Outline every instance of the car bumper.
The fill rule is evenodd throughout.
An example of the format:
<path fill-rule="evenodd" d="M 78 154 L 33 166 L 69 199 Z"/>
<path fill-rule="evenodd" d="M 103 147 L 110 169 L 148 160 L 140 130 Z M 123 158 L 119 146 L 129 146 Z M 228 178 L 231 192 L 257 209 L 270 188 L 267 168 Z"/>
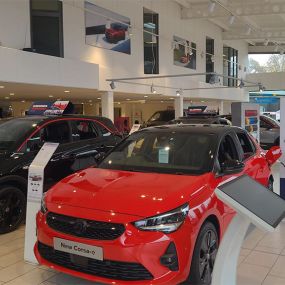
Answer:
<path fill-rule="evenodd" d="M 55 237 L 75 242 L 77 242 L 104 248 L 103 249 L 104 260 L 113 262 L 130 263 L 142 265 L 152 276 L 149 280 L 132 280 L 132 284 L 158 284 L 171 285 L 178 284 L 186 280 L 189 273 L 192 252 L 191 227 L 190 220 L 186 219 L 183 225 L 174 233 L 168 235 L 158 232 L 144 232 L 138 230 L 130 224 L 125 224 L 126 229 L 122 236 L 114 240 L 108 241 L 86 239 L 73 236 L 58 232 L 52 229 L 47 225 L 45 217 L 42 213 L 38 213 L 37 218 L 37 231 L 38 241 L 34 248 L 36 257 L 40 264 L 45 265 L 54 269 L 74 276 L 83 278 L 91 281 L 100 282 L 108 284 L 130 284 L 130 280 L 125 280 L 105 276 L 101 274 L 90 274 L 83 270 L 64 264 L 60 264 L 47 259 L 42 256 L 39 249 L 39 244 L 47 246 L 53 250 L 53 240 Z M 167 267 L 161 264 L 160 258 L 164 255 L 168 247 L 171 243 L 175 244 L 178 260 L 179 269 L 173 272 Z"/>

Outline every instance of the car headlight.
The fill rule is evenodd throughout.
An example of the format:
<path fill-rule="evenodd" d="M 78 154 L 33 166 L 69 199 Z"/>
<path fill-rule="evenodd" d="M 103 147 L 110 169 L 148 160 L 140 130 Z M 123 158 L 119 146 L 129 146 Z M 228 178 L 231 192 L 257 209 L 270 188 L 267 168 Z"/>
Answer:
<path fill-rule="evenodd" d="M 189 207 L 188 203 L 187 203 L 173 210 L 159 215 L 144 219 L 144 220 L 137 221 L 133 223 L 135 227 L 141 230 L 146 231 L 158 231 L 166 233 L 170 233 L 175 231 L 181 226 L 185 219 L 189 211 Z"/>
<path fill-rule="evenodd" d="M 41 211 L 44 215 L 48 210 L 46 206 L 46 202 L 45 200 L 46 196 L 46 193 L 44 193 L 41 200 Z"/>

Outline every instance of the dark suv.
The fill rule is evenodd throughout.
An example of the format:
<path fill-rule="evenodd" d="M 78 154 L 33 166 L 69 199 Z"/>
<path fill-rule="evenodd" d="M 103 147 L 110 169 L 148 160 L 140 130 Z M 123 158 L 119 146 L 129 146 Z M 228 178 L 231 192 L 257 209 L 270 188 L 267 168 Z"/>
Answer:
<path fill-rule="evenodd" d="M 46 190 L 51 186 L 64 177 L 72 173 L 96 164 L 97 160 L 114 147 L 122 139 L 121 135 L 109 119 L 102 117 L 70 116 L 51 117 L 39 116 L 29 116 L 18 118 L 2 121 L 0 125 L 0 233 L 6 233 L 12 231 L 18 227 L 24 219 L 26 205 L 28 170 L 29 166 L 40 149 L 45 142 L 55 142 L 60 144 L 57 150 L 46 167 L 45 172 L 44 190 Z"/>

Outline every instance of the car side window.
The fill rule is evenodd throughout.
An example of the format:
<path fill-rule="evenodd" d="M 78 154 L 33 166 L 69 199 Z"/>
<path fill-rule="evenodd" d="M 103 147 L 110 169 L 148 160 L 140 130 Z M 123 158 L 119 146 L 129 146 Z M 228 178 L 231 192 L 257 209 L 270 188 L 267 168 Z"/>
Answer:
<path fill-rule="evenodd" d="M 269 123 L 262 119 L 260 119 L 260 128 L 269 129 L 271 128 L 271 125 Z"/>
<path fill-rule="evenodd" d="M 237 135 L 239 141 L 243 150 L 244 155 L 243 156 L 243 160 L 245 160 L 250 157 L 255 153 L 255 149 L 251 141 L 246 133 L 242 132 L 238 132 Z"/>
<path fill-rule="evenodd" d="M 98 134 L 95 128 L 92 123 L 92 121 L 86 120 L 73 120 L 72 122 L 71 120 L 72 130 L 72 137 L 73 141 L 84 140 L 93 139 L 98 137 Z"/>
<path fill-rule="evenodd" d="M 37 132 L 28 140 L 26 148 L 26 151 L 36 151 L 40 149 L 45 142 L 52 142 L 62 144 L 70 142 L 70 129 L 67 121 L 57 121 L 55 122 L 49 123 L 49 124 L 42 128 Z"/>
<path fill-rule="evenodd" d="M 95 123 L 95 124 L 97 128 L 101 134 L 101 135 L 107 137 L 105 136 L 110 136 L 111 134 L 111 132 L 105 127 L 101 124 L 99 123 Z"/>
<path fill-rule="evenodd" d="M 238 151 L 237 151 L 235 143 L 231 135 L 226 135 L 222 140 L 219 147 L 218 156 L 218 160 L 220 164 L 220 165 L 226 162 L 226 161 L 235 160 L 239 160 Z"/>

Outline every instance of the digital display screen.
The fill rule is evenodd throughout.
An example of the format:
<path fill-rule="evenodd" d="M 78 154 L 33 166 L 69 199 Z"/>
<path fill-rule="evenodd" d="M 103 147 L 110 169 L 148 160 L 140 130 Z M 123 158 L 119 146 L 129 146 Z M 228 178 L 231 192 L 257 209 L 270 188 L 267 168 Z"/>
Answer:
<path fill-rule="evenodd" d="M 261 219 L 265 222 L 270 225 L 275 229 L 285 216 L 285 201 L 276 194 L 272 192 L 262 185 L 260 184 L 250 177 L 246 175 L 244 175 L 233 180 L 218 187 L 222 192 L 234 200 L 238 203 Z"/>

